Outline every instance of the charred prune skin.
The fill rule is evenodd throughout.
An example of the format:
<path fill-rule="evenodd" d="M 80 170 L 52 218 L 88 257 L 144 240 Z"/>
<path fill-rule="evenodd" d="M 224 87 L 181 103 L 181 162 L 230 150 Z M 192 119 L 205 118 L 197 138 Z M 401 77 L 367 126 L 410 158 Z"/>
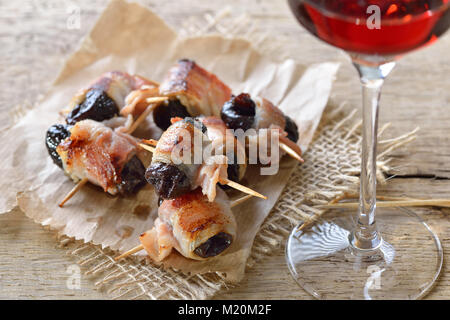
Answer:
<path fill-rule="evenodd" d="M 235 163 L 231 163 L 233 164 L 228 164 L 227 171 L 228 179 L 233 180 L 231 181 L 239 182 L 239 164 Z"/>
<path fill-rule="evenodd" d="M 230 180 L 237 182 L 239 182 L 239 165 L 235 163 L 233 164 L 228 164 L 227 171 L 227 178 Z M 218 184 L 219 187 L 224 190 L 229 190 L 232 188 L 227 185 L 223 184 Z"/>
<path fill-rule="evenodd" d="M 296 143 L 297 142 L 299 138 L 299 134 L 297 125 L 296 124 L 290 117 L 285 115 L 285 117 L 286 123 L 284 131 L 288 133 L 287 138 Z"/>
<path fill-rule="evenodd" d="M 178 197 L 190 191 L 191 187 L 190 182 L 186 174 L 174 165 L 162 163 L 158 162 L 159 163 L 155 163 L 148 167 L 145 173 L 145 178 L 147 182 L 153 185 L 158 196 L 163 199 L 173 199 Z"/>
<path fill-rule="evenodd" d="M 227 154 L 227 164 L 228 162 L 227 171 L 227 178 L 232 181 L 239 182 L 239 176 L 240 166 L 237 162 L 237 155 L 234 153 L 230 154 Z M 227 185 L 223 184 L 219 184 L 219 188 L 220 187 L 224 190 L 228 190 L 231 188 Z"/>
<path fill-rule="evenodd" d="M 204 258 L 214 257 L 221 253 L 231 245 L 232 241 L 232 236 L 227 233 L 221 232 L 216 235 L 210 238 L 205 242 L 195 249 L 194 252 L 197 256 Z"/>
<path fill-rule="evenodd" d="M 176 117 L 184 118 L 192 116 L 188 112 L 185 106 L 184 106 L 176 99 L 172 99 L 167 102 L 160 104 L 153 112 L 154 121 L 158 127 L 165 131 L 171 124 L 171 118 Z"/>
<path fill-rule="evenodd" d="M 124 166 L 121 172 L 121 182 L 118 187 L 120 194 L 129 194 L 136 193 L 139 189 L 145 185 L 146 181 L 144 177 L 146 169 L 142 163 L 137 156 L 133 156 Z"/>
<path fill-rule="evenodd" d="M 47 149 L 50 156 L 55 164 L 61 168 L 63 168 L 62 160 L 59 155 L 56 151 L 57 146 L 64 140 L 70 136 L 69 126 L 64 124 L 55 124 L 50 127 L 47 131 L 45 140 Z"/>
<path fill-rule="evenodd" d="M 250 129 L 253 125 L 255 120 L 256 106 L 255 102 L 251 98 L 249 94 L 245 93 L 242 93 L 237 96 L 232 96 L 232 98 L 223 105 L 221 112 L 221 118 L 226 124 L 228 128 L 236 130 L 237 129 L 243 129 L 244 131 Z"/>
<path fill-rule="evenodd" d="M 119 114 L 119 109 L 115 102 L 102 90 L 100 89 L 93 88 L 86 93 L 85 99 L 82 103 L 77 105 L 69 114 L 66 119 L 66 123 L 73 125 L 77 122 L 82 120 L 89 119 L 97 121 L 101 121 L 109 119 Z"/>

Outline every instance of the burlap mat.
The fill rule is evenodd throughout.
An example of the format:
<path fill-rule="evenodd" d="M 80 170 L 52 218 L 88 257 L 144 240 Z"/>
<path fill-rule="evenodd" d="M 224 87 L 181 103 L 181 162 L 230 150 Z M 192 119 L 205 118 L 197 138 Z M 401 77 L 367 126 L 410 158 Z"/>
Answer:
<path fill-rule="evenodd" d="M 289 233 L 301 220 L 312 224 L 324 211 L 313 207 L 327 202 L 345 192 L 355 192 L 358 185 L 358 178 L 360 163 L 360 139 L 359 131 L 361 124 L 354 112 L 348 113 L 342 112 L 343 106 L 334 106 L 330 102 L 308 152 L 304 155 L 305 164 L 298 166 L 292 175 L 283 193 L 255 239 L 251 256 L 247 264 L 247 270 L 256 262 L 276 251 L 282 250 Z M 107 249 L 62 237 L 61 245 L 67 248 L 68 254 L 74 256 L 86 275 L 90 276 L 97 286 L 106 291 L 113 299 L 206 299 L 211 297 L 219 290 L 229 286 L 220 273 L 213 273 L 189 276 L 175 270 L 163 270 L 150 264 L 130 258 L 116 263 L 113 258 L 118 254 Z M 214 16 L 206 15 L 203 20 L 187 19 L 185 27 L 179 34 L 194 35 L 218 32 L 225 36 L 232 36 L 238 34 L 248 39 L 258 48 L 266 53 L 271 52 L 282 58 L 277 50 L 283 46 L 283 38 L 272 39 L 267 47 L 267 35 L 258 33 L 252 22 L 244 15 L 237 18 L 229 16 L 229 10 L 225 9 Z M 388 170 L 388 155 L 390 151 L 414 139 L 414 131 L 401 137 L 380 142 L 381 151 L 378 157 L 379 181 L 384 183 L 383 172 Z"/>

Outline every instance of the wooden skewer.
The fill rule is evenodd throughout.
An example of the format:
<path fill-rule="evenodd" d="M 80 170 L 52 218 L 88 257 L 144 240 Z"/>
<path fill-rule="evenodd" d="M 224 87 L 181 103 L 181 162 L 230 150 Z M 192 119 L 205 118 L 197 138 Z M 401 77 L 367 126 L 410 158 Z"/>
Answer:
<path fill-rule="evenodd" d="M 152 98 L 147 98 L 146 101 L 149 105 L 141 115 L 134 122 L 128 131 L 129 135 L 130 134 L 135 131 L 140 124 L 145 120 L 157 104 L 167 100 L 169 99 L 166 97 L 150 97 Z"/>
<path fill-rule="evenodd" d="M 153 153 L 155 152 L 155 148 L 145 144 L 139 143 L 139 146 L 146 150 L 151 152 Z"/>
<path fill-rule="evenodd" d="M 248 194 L 254 196 L 264 199 L 267 199 L 267 197 L 247 187 L 233 181 L 226 178 L 220 178 L 219 181 L 219 183 L 227 185 L 230 187 L 238 190 Z"/>
<path fill-rule="evenodd" d="M 305 161 L 300 157 L 298 153 L 294 151 L 294 150 L 285 144 L 284 143 L 280 143 L 280 148 L 290 155 L 292 157 L 302 163 Z M 142 140 L 142 142 L 155 146 L 156 146 L 158 141 L 153 139 L 149 139 L 147 140 Z"/>
<path fill-rule="evenodd" d="M 165 101 L 169 99 L 168 97 L 150 97 L 146 99 L 146 102 L 150 104 L 159 103 Z"/>
<path fill-rule="evenodd" d="M 62 208 L 65 203 L 77 192 L 88 182 L 88 178 L 84 178 L 75 185 L 74 187 L 65 197 L 58 205 Z"/>
<path fill-rule="evenodd" d="M 284 143 L 280 143 L 280 148 L 286 152 L 289 155 L 293 158 L 297 160 L 302 163 L 305 161 L 299 156 L 297 152 L 296 152 L 291 148 L 285 144 Z"/>
<path fill-rule="evenodd" d="M 428 199 L 426 200 L 405 200 L 389 201 L 385 201 L 377 202 L 377 207 L 404 207 L 427 206 L 450 207 L 450 200 L 446 199 Z M 358 208 L 359 203 L 353 202 L 348 202 L 346 203 L 338 203 L 323 205 L 315 206 L 315 208 L 321 208 L 325 209 L 334 208 Z"/>
<path fill-rule="evenodd" d="M 137 246 L 114 258 L 115 261 L 118 261 L 128 256 L 140 251 L 144 249 L 144 248 L 142 244 Z M 230 207 L 232 208 L 251 198 L 251 195 L 247 195 L 231 202 Z"/>
<path fill-rule="evenodd" d="M 226 178 L 219 178 L 219 183 L 227 185 L 230 187 L 238 190 L 248 194 L 254 196 L 264 199 L 267 199 L 267 197 L 247 187 L 233 181 Z M 155 149 L 155 148 L 145 144 L 140 143 L 139 145 L 144 149 L 154 153 Z M 149 142 L 153 144 L 152 140 L 155 141 L 157 140 L 149 139 L 151 140 L 143 140 L 143 142 Z"/>
<path fill-rule="evenodd" d="M 118 261 L 131 255 L 140 251 L 144 250 L 144 246 L 141 244 L 129 250 L 118 256 L 114 258 L 114 261 Z"/>
<path fill-rule="evenodd" d="M 156 146 L 158 141 L 154 139 L 142 139 L 141 142 L 142 142 L 149 145 L 154 146 Z"/>
<path fill-rule="evenodd" d="M 129 250 L 118 256 L 113 259 L 116 261 L 118 261 L 128 256 L 140 251 L 144 249 L 144 246 L 141 244 Z"/>

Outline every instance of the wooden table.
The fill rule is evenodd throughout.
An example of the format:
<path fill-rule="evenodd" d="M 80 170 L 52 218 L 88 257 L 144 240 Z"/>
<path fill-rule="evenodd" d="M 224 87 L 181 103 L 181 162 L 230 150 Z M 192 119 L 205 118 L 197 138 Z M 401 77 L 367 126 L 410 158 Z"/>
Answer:
<path fill-rule="evenodd" d="M 402 60 L 387 81 L 382 99 L 381 124 L 392 121 L 391 136 L 397 136 L 420 126 L 419 139 L 394 152 L 395 161 L 393 165 L 395 177 L 385 186 L 379 188 L 379 193 L 417 197 L 449 198 L 450 190 L 450 89 L 450 62 L 448 56 L 450 49 L 450 35 L 448 34 L 433 46 L 409 55 Z M 107 3 L 106 0 L 85 0 L 76 2 L 81 10 L 81 29 L 67 29 L 67 19 L 70 14 L 67 3 L 53 0 L 0 2 L 0 109 L 0 130 L 5 129 L 12 121 L 10 110 L 19 105 L 29 105 L 48 89 L 67 56 L 76 49 L 81 38 L 88 32 Z M 57 243 L 54 234 L 33 223 L 17 209 L 8 214 L 0 216 L 0 298 L 46 298 L 78 299 L 109 298 L 105 293 L 95 290 L 93 283 L 83 276 L 80 290 L 67 290 L 68 269 L 74 262 Z M 268 32 L 268 41 L 273 37 L 284 37 L 289 40 L 282 49 L 287 55 L 304 63 L 314 63 L 329 60 L 339 60 L 343 62 L 333 92 L 333 101 L 348 101 L 349 109 L 360 106 L 360 91 L 356 73 L 345 56 L 334 49 L 318 41 L 297 25 L 290 13 L 285 1 L 260 0 L 242 1 L 169 0 L 161 1 L 152 0 L 143 2 L 158 13 L 172 26 L 177 28 L 187 21 L 187 17 L 194 16 L 201 18 L 206 14 L 213 15 L 228 5 L 233 16 L 248 15 L 255 24 L 258 32 Z M 285 263 L 283 249 L 279 253 L 264 260 L 248 271 L 244 281 L 237 287 L 220 293 L 215 298 L 230 299 L 307 299 L 311 298 L 292 280 Z M 448 209 L 420 209 L 421 215 L 439 235 L 448 260 L 450 247 L 450 225 Z M 450 268 L 448 262 L 437 285 L 428 298 L 433 299 L 450 299 Z"/>

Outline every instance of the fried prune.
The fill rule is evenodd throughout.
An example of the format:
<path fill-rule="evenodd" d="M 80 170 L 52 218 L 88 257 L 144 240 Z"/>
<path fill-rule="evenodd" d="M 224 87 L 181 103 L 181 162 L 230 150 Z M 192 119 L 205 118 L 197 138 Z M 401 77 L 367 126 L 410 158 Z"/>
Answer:
<path fill-rule="evenodd" d="M 250 94 L 242 93 L 237 96 L 232 96 L 232 98 L 223 105 L 221 112 L 221 116 L 222 120 L 226 123 L 227 127 L 234 130 L 239 129 L 248 130 L 254 124 L 256 111 L 255 110 L 256 106 L 255 102 L 251 99 Z"/>
<path fill-rule="evenodd" d="M 124 166 L 121 172 L 121 182 L 118 187 L 120 193 L 125 194 L 129 194 L 137 192 L 142 186 L 144 186 L 146 181 L 144 177 L 145 173 L 145 168 L 144 166 L 137 156 L 133 156 Z"/>
<path fill-rule="evenodd" d="M 167 102 L 161 103 L 153 112 L 153 116 L 155 124 L 164 131 L 171 125 L 171 118 L 176 117 L 185 118 L 190 116 L 185 106 L 184 106 L 178 101 L 180 100 L 172 99 Z"/>
<path fill-rule="evenodd" d="M 45 140 L 47 149 L 50 156 L 55 164 L 61 168 L 63 167 L 62 161 L 59 155 L 56 151 L 57 146 L 65 139 L 70 136 L 70 133 L 68 125 L 62 124 L 55 124 L 50 127 L 47 131 Z"/>
<path fill-rule="evenodd" d="M 163 199 L 173 199 L 182 195 L 191 190 L 190 182 L 186 174 L 177 167 L 175 165 L 162 163 L 158 162 L 159 163 L 155 163 L 148 167 L 145 173 L 145 178 L 147 182 L 153 185 L 158 196 Z"/>
<path fill-rule="evenodd" d="M 195 249 L 194 252 L 197 256 L 204 258 L 214 257 L 221 253 L 231 245 L 232 241 L 232 237 L 229 233 L 221 232 L 210 238 Z"/>
<path fill-rule="evenodd" d="M 90 89 L 86 94 L 85 100 L 81 103 L 74 107 L 74 108 L 69 114 L 66 119 L 66 123 L 73 125 L 77 122 L 82 120 L 89 119 L 97 121 L 101 121 L 109 119 L 119 114 L 119 110 L 116 104 L 103 90 L 97 89 Z"/>
<path fill-rule="evenodd" d="M 299 134 L 297 125 L 296 124 L 290 117 L 286 116 L 285 117 L 286 123 L 284 131 L 288 133 L 287 138 L 296 143 L 297 142 L 299 138 Z"/>

